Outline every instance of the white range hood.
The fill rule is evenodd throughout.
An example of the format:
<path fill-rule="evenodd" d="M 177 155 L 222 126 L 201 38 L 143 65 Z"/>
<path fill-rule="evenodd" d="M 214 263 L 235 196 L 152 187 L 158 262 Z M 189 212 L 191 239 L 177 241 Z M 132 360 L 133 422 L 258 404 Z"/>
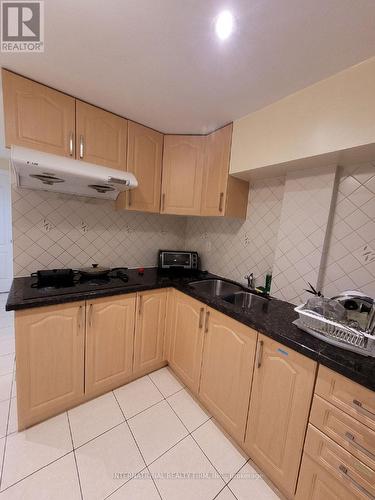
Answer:
<path fill-rule="evenodd" d="M 12 145 L 11 150 L 11 162 L 18 187 L 98 198 L 115 200 L 119 193 L 137 187 L 138 183 L 134 175 L 129 172 L 124 172 L 106 167 L 82 161 Z"/>

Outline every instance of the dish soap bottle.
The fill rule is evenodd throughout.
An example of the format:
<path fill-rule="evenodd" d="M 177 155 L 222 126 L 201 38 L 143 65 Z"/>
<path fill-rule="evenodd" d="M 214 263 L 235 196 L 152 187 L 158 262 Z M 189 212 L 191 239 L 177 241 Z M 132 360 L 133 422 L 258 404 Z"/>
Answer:
<path fill-rule="evenodd" d="M 270 271 L 268 271 L 265 278 L 265 285 L 264 290 L 267 295 L 269 295 L 270 294 L 272 278 L 272 272 Z"/>

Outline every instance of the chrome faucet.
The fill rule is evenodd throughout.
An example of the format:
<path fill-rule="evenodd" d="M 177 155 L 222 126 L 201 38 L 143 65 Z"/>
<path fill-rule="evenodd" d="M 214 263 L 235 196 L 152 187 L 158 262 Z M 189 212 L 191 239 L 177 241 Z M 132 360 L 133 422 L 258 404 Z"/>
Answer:
<path fill-rule="evenodd" d="M 248 284 L 248 288 L 253 289 L 255 284 L 254 275 L 252 271 L 251 273 L 245 276 L 244 278 L 247 279 Z"/>

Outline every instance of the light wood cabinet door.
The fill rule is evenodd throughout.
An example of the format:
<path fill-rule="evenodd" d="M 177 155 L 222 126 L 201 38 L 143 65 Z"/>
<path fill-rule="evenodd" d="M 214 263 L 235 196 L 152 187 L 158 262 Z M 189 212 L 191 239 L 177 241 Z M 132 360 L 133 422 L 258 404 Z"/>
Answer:
<path fill-rule="evenodd" d="M 76 157 L 84 161 L 102 165 L 112 168 L 124 171 L 126 170 L 127 125 L 128 126 L 127 120 L 114 114 L 81 101 L 76 100 Z"/>
<path fill-rule="evenodd" d="M 25 428 L 60 412 L 76 404 L 84 397 L 84 359 L 85 305 L 84 301 L 61 305 L 44 307 L 16 312 L 16 360 L 17 396 L 19 429 Z"/>
<path fill-rule="evenodd" d="M 5 131 L 5 141 L 7 148 L 13 144 L 63 156 L 74 156 L 75 112 L 75 99 L 62 93 L 3 69 L 2 73 Z"/>
<path fill-rule="evenodd" d="M 103 393 L 126 382 L 131 377 L 133 370 L 133 353 L 136 297 L 135 293 L 127 295 L 107 297 L 87 302 L 86 313 L 86 353 L 85 392 L 90 395 Z"/>
<path fill-rule="evenodd" d="M 208 216 L 224 216 L 226 208 L 227 188 L 228 179 L 232 131 L 232 123 L 208 135 L 206 139 L 206 150 L 204 166 L 202 194 L 201 211 L 201 215 Z"/>
<path fill-rule="evenodd" d="M 134 372 L 137 374 L 147 373 L 160 367 L 164 363 L 163 349 L 166 314 L 167 290 L 154 290 L 152 291 L 139 293 L 137 299 L 137 313 L 135 337 L 134 348 Z"/>
<path fill-rule="evenodd" d="M 205 311 L 203 304 L 188 296 L 179 292 L 175 292 L 171 330 L 170 353 L 169 363 L 174 371 L 193 392 L 197 394 L 199 385 L 203 342 L 203 326 Z"/>
<path fill-rule="evenodd" d="M 199 215 L 201 206 L 201 198 L 203 171 L 204 154 L 206 138 L 201 136 L 165 135 L 164 140 L 163 164 L 161 207 L 161 213 L 183 215 Z"/>
<path fill-rule="evenodd" d="M 257 339 L 257 332 L 230 318 L 212 309 L 208 309 L 206 318 L 201 376 L 199 394 L 201 400 L 234 439 L 240 442 L 244 440 L 254 363 Z"/>
<path fill-rule="evenodd" d="M 258 341 L 256 366 L 254 371 L 254 375 L 245 443 L 245 449 L 254 461 L 275 483 L 278 488 L 289 496 L 294 495 L 300 463 L 315 379 L 316 363 L 310 359 L 282 345 L 263 335 L 259 335 Z"/>
<path fill-rule="evenodd" d="M 138 181 L 138 187 L 129 191 L 120 194 L 116 202 L 116 208 L 155 213 L 159 213 L 160 209 L 161 178 L 162 166 L 163 134 L 134 122 L 128 121 L 127 170 L 135 175 Z"/>

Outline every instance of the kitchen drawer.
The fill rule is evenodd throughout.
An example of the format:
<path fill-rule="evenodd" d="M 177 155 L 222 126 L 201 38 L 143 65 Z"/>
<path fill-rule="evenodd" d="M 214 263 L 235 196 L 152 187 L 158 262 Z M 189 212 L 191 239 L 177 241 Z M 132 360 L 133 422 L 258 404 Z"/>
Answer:
<path fill-rule="evenodd" d="M 375 499 L 375 472 L 343 448 L 326 436 L 312 425 L 309 424 L 304 450 L 306 454 L 327 472 L 341 481 L 342 484 L 358 498 L 370 498 Z"/>
<path fill-rule="evenodd" d="M 375 470 L 375 432 L 366 426 L 318 396 L 315 394 L 310 415 L 310 422 L 316 427 L 368 466 Z"/>
<path fill-rule="evenodd" d="M 375 393 L 372 391 L 321 365 L 320 365 L 315 389 L 315 393 L 369 427 L 375 431 Z"/>
<path fill-rule="evenodd" d="M 360 492 L 347 487 L 345 483 L 319 465 L 304 452 L 301 466 L 295 500 L 368 500 L 369 497 Z"/>

